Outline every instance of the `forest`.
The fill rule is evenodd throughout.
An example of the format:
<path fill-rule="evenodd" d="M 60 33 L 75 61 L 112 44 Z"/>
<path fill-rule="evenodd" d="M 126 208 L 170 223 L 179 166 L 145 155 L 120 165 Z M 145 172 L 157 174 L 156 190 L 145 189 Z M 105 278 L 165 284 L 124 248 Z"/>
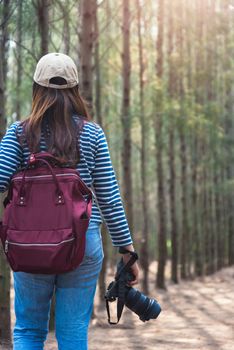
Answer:
<path fill-rule="evenodd" d="M 72 57 L 78 66 L 81 94 L 86 99 L 92 119 L 102 126 L 107 136 L 112 161 L 120 188 L 126 215 L 139 259 L 141 278 L 138 288 L 147 295 L 155 296 L 167 308 L 160 327 L 160 318 L 148 328 L 149 338 L 139 338 L 137 342 L 132 341 L 127 349 L 171 349 L 172 343 L 164 342 L 164 338 L 175 336 L 166 332 L 164 327 L 174 327 L 167 318 L 166 311 L 172 309 L 169 300 L 183 309 L 184 304 L 177 294 L 184 290 L 184 302 L 188 303 L 187 297 L 202 298 L 195 290 L 212 295 L 214 305 L 207 301 L 211 318 L 215 323 L 193 343 L 189 343 L 189 334 L 175 349 L 205 349 L 230 350 L 233 345 L 233 296 L 230 292 L 233 286 L 234 242 L 234 0 L 0 0 L 0 141 L 13 121 L 25 119 L 30 113 L 33 75 L 36 64 L 40 57 L 49 52 L 62 52 Z M 112 246 L 105 222 L 102 226 L 102 237 L 105 256 L 98 284 L 97 305 L 94 310 L 92 331 L 102 345 L 102 338 L 107 330 L 99 319 L 99 313 L 105 318 L 103 298 L 109 279 L 113 279 L 118 253 Z M 1 248 L 0 253 L 0 345 L 11 343 L 12 315 L 12 279 L 11 272 Z M 211 341 L 211 335 L 227 318 L 226 328 Z M 93 336 L 90 349 L 108 349 L 96 343 Z M 119 350 L 124 345 L 119 338 L 112 346 Z M 125 320 L 137 327 L 136 322 L 126 313 Z M 215 299 L 220 287 L 224 299 Z M 125 339 L 119 327 L 117 337 Z M 191 327 L 197 327 L 199 314 Z M 159 327 L 158 339 L 154 327 Z M 193 307 L 199 309 L 197 299 Z M 55 349 L 52 342 L 48 349 Z M 143 332 L 144 324 L 138 327 Z"/>

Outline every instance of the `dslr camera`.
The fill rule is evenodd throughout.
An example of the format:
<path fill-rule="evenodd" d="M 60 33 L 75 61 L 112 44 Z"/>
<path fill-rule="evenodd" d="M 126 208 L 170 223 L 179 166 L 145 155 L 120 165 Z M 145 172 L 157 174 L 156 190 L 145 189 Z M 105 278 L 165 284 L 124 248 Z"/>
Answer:
<path fill-rule="evenodd" d="M 115 278 L 115 280 L 110 283 L 105 294 L 107 314 L 108 314 L 108 322 L 111 324 L 117 324 L 121 317 L 124 305 L 128 307 L 132 311 L 138 315 L 141 321 L 145 322 L 151 319 L 156 319 L 159 315 L 161 311 L 161 308 L 158 302 L 154 299 L 146 296 L 135 288 L 129 286 L 127 282 L 133 281 L 135 278 L 131 271 L 131 267 L 135 262 L 138 258 L 137 252 L 131 252 L 121 247 L 120 247 L 119 251 L 121 254 L 130 253 L 131 257 L 127 264 L 124 264 L 123 259 L 120 260 L 117 266 L 117 272 Z M 117 322 L 111 322 L 110 315 L 109 302 L 114 302 L 117 298 Z"/>

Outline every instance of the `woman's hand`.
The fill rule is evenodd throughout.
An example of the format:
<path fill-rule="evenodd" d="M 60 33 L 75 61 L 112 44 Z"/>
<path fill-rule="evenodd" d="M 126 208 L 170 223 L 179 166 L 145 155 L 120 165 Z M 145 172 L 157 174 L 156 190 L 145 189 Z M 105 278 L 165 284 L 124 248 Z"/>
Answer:
<path fill-rule="evenodd" d="M 139 281 L 139 267 L 137 262 L 135 262 L 130 268 L 132 273 L 134 277 L 134 280 L 128 282 L 129 286 L 132 286 L 138 283 Z M 124 264 L 128 264 L 126 263 L 130 260 L 131 256 L 128 252 L 127 254 L 122 254 L 122 256 Z M 132 245 L 130 245 L 123 248 L 130 251 L 134 251 L 134 249 Z"/>
<path fill-rule="evenodd" d="M 129 285 L 132 286 L 138 283 L 139 281 L 139 267 L 137 262 L 136 262 L 130 267 L 131 271 L 131 272 L 135 278 L 134 279 L 134 280 L 128 282 Z M 126 255 L 124 256 L 123 254 L 123 260 L 124 264 L 126 264 L 130 258 L 127 261 Z"/>

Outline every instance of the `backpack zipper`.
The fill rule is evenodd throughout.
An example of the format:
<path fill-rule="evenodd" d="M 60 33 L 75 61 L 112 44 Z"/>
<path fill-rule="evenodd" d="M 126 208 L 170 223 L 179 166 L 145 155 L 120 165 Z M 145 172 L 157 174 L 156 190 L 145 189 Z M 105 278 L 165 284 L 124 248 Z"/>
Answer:
<path fill-rule="evenodd" d="M 47 177 L 52 177 L 52 175 L 36 175 L 34 176 L 25 176 L 25 179 L 42 178 Z M 63 174 L 54 174 L 57 176 L 66 176 L 70 175 L 68 176 L 72 175 L 76 177 L 77 177 L 79 176 L 73 173 L 65 173 Z M 23 178 L 23 176 L 18 176 L 20 177 L 16 177 L 12 180 L 15 181 L 13 180 L 18 180 Z"/>
<path fill-rule="evenodd" d="M 7 253 L 9 249 L 9 244 L 19 246 L 57 246 L 62 244 L 65 243 L 73 241 L 76 238 L 74 237 L 71 238 L 66 240 L 64 240 L 58 243 L 43 243 L 45 244 L 39 243 L 21 243 L 11 242 L 7 240 L 5 242 L 5 253 Z"/>

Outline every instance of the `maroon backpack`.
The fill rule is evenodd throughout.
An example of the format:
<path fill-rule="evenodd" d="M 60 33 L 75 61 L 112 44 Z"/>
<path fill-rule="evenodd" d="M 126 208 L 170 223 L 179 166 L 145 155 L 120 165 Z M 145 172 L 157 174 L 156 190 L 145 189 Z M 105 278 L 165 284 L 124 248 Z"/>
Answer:
<path fill-rule="evenodd" d="M 49 152 L 39 152 L 31 155 L 26 169 L 15 174 L 12 178 L 7 197 L 4 202 L 5 208 L 2 222 L 0 224 L 0 236 L 7 259 L 13 271 L 21 271 L 33 273 L 38 273 L 53 274 L 66 272 L 75 269 L 81 262 L 84 257 L 86 233 L 88 227 L 92 209 L 92 192 L 82 180 L 77 170 L 73 168 L 64 168 Z"/>

